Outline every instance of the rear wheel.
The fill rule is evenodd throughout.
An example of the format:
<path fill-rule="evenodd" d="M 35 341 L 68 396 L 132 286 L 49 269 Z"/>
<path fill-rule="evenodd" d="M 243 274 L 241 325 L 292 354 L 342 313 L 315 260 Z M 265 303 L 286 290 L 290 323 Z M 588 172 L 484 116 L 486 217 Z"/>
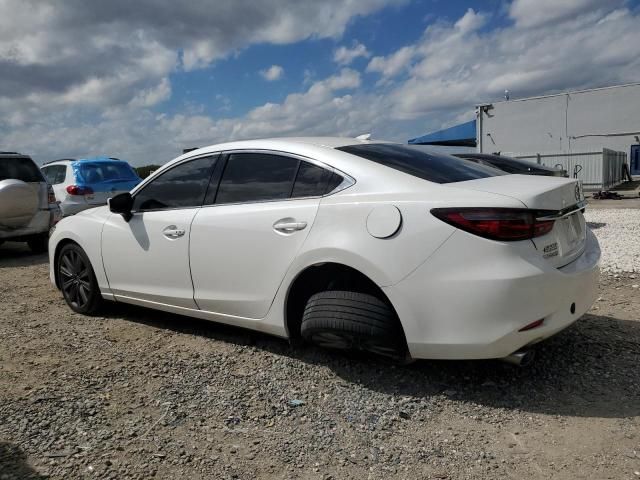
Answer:
<path fill-rule="evenodd" d="M 41 234 L 33 236 L 27 240 L 27 243 L 32 252 L 37 254 L 41 253 L 45 253 L 48 249 L 48 234 Z"/>
<path fill-rule="evenodd" d="M 72 310 L 78 313 L 85 314 L 92 314 L 97 312 L 102 304 L 103 300 L 90 262 L 86 254 L 80 246 L 76 244 L 68 244 L 63 246 L 59 253 L 57 263 L 57 272 L 59 284 L 66 302 Z"/>
<path fill-rule="evenodd" d="M 324 291 L 312 295 L 307 302 L 302 318 L 301 333 L 304 339 L 321 347 L 342 350 L 360 350 L 404 361 L 407 355 L 405 341 L 397 318 L 391 306 L 373 295 L 348 291 Z"/>

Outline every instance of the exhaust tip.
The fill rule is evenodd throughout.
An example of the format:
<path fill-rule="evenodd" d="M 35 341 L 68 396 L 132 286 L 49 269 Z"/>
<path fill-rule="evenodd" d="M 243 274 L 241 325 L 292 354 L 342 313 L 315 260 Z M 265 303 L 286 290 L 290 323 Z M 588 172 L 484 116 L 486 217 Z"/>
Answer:
<path fill-rule="evenodd" d="M 505 357 L 499 360 L 518 366 L 523 367 L 529 366 L 534 360 L 535 356 L 535 351 L 531 349 L 523 349 L 515 352 Z"/>

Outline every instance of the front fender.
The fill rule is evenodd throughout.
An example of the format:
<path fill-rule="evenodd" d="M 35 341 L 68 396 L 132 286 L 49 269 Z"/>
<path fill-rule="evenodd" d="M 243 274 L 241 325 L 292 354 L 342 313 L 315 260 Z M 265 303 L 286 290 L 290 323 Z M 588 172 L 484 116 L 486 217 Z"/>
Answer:
<path fill-rule="evenodd" d="M 110 289 L 102 261 L 101 246 L 102 229 L 106 220 L 110 214 L 106 208 L 95 208 L 71 217 L 67 217 L 57 223 L 49 239 L 50 275 L 51 283 L 58 287 L 55 273 L 56 263 L 56 258 L 60 248 L 67 242 L 74 242 L 81 246 L 89 258 L 99 286 L 102 293 L 110 293 Z"/>

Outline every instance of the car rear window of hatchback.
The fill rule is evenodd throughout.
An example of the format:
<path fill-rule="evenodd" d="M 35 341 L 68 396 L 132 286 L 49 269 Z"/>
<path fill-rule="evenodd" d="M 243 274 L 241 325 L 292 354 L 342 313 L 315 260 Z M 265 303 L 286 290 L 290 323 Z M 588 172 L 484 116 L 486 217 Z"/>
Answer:
<path fill-rule="evenodd" d="M 89 183 L 96 183 L 121 180 L 122 181 L 136 180 L 138 178 L 132 168 L 127 164 L 123 162 L 93 162 L 91 163 L 81 163 L 79 168 L 80 174 L 84 180 Z"/>
<path fill-rule="evenodd" d="M 15 179 L 28 183 L 43 182 L 44 178 L 38 167 L 35 164 L 30 158 L 22 157 L 6 157 L 4 158 L 0 158 L 0 180 Z"/>
<path fill-rule="evenodd" d="M 338 147 L 337 150 L 352 154 L 428 181 L 441 184 L 466 181 L 505 174 L 502 171 L 459 158 L 433 151 L 428 151 L 418 146 L 391 144 L 361 144 Z"/>

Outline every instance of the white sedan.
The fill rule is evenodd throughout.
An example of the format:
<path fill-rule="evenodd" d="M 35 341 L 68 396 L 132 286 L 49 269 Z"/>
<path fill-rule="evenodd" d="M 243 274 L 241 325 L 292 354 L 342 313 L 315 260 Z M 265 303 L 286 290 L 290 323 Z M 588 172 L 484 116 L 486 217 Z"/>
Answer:
<path fill-rule="evenodd" d="M 74 311 L 86 314 L 96 313 L 104 299 L 128 303 L 257 330 L 282 337 L 299 338 L 328 348 L 364 350 L 396 358 L 468 359 L 505 358 L 518 363 L 529 359 L 530 346 L 571 325 L 591 307 L 596 295 L 601 251 L 582 214 L 585 203 L 579 184 L 573 179 L 506 174 L 465 160 L 416 147 L 392 143 L 344 138 L 292 138 L 234 142 L 202 148 L 175 158 L 130 192 L 111 198 L 108 206 L 88 210 L 59 222 L 50 239 L 51 279 Z"/>

